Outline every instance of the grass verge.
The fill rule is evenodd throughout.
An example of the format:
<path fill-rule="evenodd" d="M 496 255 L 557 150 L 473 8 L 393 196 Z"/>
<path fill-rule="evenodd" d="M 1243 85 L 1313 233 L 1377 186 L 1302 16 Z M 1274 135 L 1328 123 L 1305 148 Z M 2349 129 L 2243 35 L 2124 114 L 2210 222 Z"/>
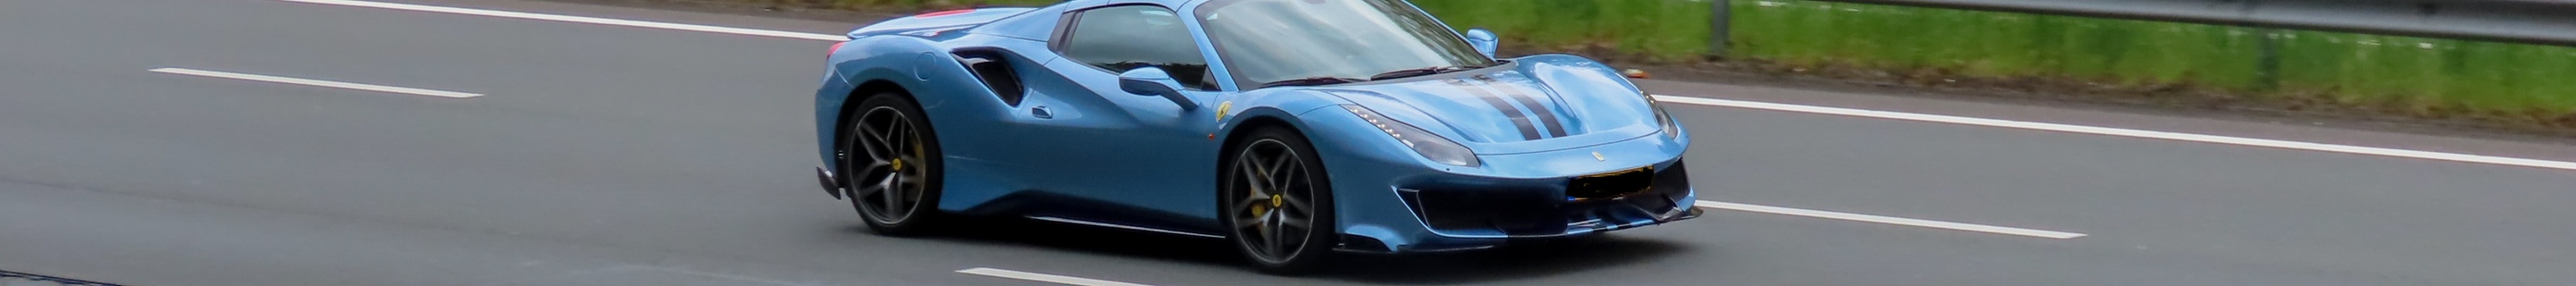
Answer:
<path fill-rule="evenodd" d="M 2564 80 L 2576 77 L 2576 48 L 2565 47 L 2278 29 L 1789 0 L 1733 0 L 1734 36 L 1729 57 L 1800 69 L 1864 70 L 1895 74 L 1894 78 L 1920 84 L 1929 81 L 2046 82 L 2078 88 L 2129 93 L 2186 91 L 2199 100 L 2295 109 L 2349 109 L 2426 118 L 2460 118 L 2565 128 L 2576 127 L 2576 81 Z"/>

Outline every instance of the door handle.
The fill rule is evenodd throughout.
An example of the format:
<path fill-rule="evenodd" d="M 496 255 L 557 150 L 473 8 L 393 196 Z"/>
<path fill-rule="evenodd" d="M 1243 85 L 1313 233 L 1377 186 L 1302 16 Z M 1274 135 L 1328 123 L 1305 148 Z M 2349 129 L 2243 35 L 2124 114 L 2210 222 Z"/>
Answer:
<path fill-rule="evenodd" d="M 1031 116 L 1041 119 L 1052 119 L 1052 114 L 1048 107 L 1042 106 L 1038 106 L 1031 108 Z"/>

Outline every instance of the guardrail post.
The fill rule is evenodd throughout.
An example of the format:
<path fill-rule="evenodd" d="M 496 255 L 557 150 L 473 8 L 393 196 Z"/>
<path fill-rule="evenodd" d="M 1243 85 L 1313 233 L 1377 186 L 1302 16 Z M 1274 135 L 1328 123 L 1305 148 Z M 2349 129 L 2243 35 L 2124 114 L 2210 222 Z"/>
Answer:
<path fill-rule="evenodd" d="M 2274 28 L 2262 28 L 2257 30 L 2260 35 L 2258 61 L 2255 88 L 2260 91 L 2272 91 L 2278 88 L 2281 59 L 2279 51 L 2282 41 L 2289 36 L 2290 31 Z"/>
<path fill-rule="evenodd" d="M 1707 54 L 1711 58 L 1724 58 L 1731 42 L 1731 35 L 1730 31 L 1731 17 L 1730 8 L 1732 0 L 1710 0 L 1712 3 L 1711 37 Z"/>

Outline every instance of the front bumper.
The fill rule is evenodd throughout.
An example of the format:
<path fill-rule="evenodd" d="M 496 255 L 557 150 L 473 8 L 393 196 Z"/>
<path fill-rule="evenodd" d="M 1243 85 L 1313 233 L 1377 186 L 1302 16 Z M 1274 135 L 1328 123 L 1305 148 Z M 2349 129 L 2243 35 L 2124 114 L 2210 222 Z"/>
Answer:
<path fill-rule="evenodd" d="M 1632 137 L 1609 141 L 1556 140 L 1564 145 L 1537 152 L 1479 155 L 1480 167 L 1453 166 L 1427 161 L 1376 129 L 1309 128 L 1334 186 L 1337 226 L 1343 234 L 1341 250 L 1368 253 L 1430 252 L 1487 248 L 1522 239 L 1579 236 L 1698 218 L 1697 196 L 1682 162 L 1690 139 L 1647 131 Z M 1353 116 L 1308 115 L 1309 125 L 1363 124 Z M 1346 112 L 1334 108 L 1316 112 Z"/>
<path fill-rule="evenodd" d="M 1445 238 L 1535 238 L 1579 235 L 1651 225 L 1697 217 L 1691 202 L 1695 200 L 1683 164 L 1677 161 L 1669 164 L 1574 177 L 1534 180 L 1498 180 L 1470 178 L 1453 178 L 1465 180 L 1434 180 L 1400 186 L 1396 189 L 1408 208 L 1432 234 Z"/>

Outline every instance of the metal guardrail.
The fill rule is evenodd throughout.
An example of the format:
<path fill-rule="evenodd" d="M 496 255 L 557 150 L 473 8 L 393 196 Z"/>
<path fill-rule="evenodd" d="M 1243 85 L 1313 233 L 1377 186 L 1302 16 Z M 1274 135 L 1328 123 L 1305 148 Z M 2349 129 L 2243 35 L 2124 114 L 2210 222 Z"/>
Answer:
<path fill-rule="evenodd" d="M 1820 0 L 1825 1 L 2028 13 L 2314 30 L 2570 46 L 2576 46 L 2576 0 Z M 1715 1 L 1719 13 L 1726 16 L 1726 1 Z M 1716 25 L 1723 34 L 1726 23 L 1721 15 Z"/>

